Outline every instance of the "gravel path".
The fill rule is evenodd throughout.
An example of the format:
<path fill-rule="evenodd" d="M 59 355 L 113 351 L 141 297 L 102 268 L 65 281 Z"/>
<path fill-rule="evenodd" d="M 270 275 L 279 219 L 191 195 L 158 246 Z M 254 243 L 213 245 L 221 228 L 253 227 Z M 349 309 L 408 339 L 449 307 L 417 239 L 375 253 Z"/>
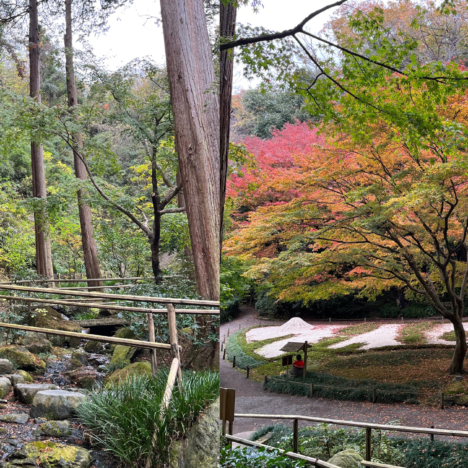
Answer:
<path fill-rule="evenodd" d="M 230 363 L 220 360 L 221 387 L 232 388 L 236 389 L 236 413 L 278 414 L 291 414 L 387 424 L 400 420 L 403 425 L 418 427 L 429 427 L 464 430 L 468 427 L 468 410 L 461 407 L 448 408 L 444 410 L 413 405 L 396 404 L 392 405 L 345 401 L 329 400 L 318 398 L 310 398 L 264 392 L 260 383 L 245 379 L 245 374 L 233 369 Z M 285 423 L 292 426 L 292 420 L 267 419 L 239 418 L 234 421 L 234 434 L 255 430 L 267 424 Z M 227 324 L 221 325 L 221 338 L 227 333 L 228 328 L 232 331 L 249 327 L 259 323 L 252 308 L 243 307 L 239 318 Z M 301 426 L 311 425 L 300 421 Z"/>

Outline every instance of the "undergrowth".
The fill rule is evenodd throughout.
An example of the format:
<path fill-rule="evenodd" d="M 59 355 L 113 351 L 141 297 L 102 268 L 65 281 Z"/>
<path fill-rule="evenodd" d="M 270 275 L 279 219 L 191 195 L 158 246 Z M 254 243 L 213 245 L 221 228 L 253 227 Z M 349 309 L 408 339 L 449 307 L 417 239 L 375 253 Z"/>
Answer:
<path fill-rule="evenodd" d="M 219 374 L 211 372 L 183 372 L 182 394 L 175 385 L 168 410 L 160 410 L 169 372 L 163 369 L 155 376 L 139 376 L 106 388 L 90 393 L 89 399 L 78 408 L 79 419 L 87 428 L 90 435 L 97 445 L 116 456 L 125 467 L 144 467 L 148 457 L 151 457 L 153 467 L 166 466 L 172 441 L 182 438 L 201 412 L 219 396 Z M 157 436 L 153 446 L 153 435 Z"/>
<path fill-rule="evenodd" d="M 229 360 L 233 361 L 232 360 L 235 355 L 236 359 L 236 366 L 242 369 L 246 369 L 248 365 L 251 369 L 257 367 L 264 365 L 267 361 L 258 360 L 244 352 L 245 340 L 245 330 L 241 330 L 234 333 L 228 338 L 226 349 Z M 244 347 L 242 345 L 241 338 L 243 334 Z"/>

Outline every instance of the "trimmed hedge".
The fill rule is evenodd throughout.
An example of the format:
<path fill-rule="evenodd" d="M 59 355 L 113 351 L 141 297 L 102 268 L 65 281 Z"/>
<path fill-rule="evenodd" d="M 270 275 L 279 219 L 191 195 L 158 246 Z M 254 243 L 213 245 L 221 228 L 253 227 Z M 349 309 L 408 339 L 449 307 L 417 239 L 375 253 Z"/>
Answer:
<path fill-rule="evenodd" d="M 238 335 L 243 332 L 243 329 L 232 334 L 228 339 L 226 348 L 228 359 L 232 362 L 233 357 L 236 356 L 236 366 L 240 368 L 245 370 L 248 365 L 251 369 L 257 367 L 258 367 L 267 363 L 267 361 L 259 361 L 248 355 L 244 352 L 238 342 Z"/>
<path fill-rule="evenodd" d="M 417 386 L 405 384 L 389 384 L 378 382 L 374 380 L 353 380 L 328 374 L 312 372 L 307 372 L 306 379 L 283 379 L 280 377 L 268 379 L 265 389 L 277 393 L 284 393 L 302 396 L 310 396 L 310 384 L 314 383 L 314 396 L 331 399 L 357 401 L 372 401 L 374 388 L 376 391 L 377 402 L 386 403 L 398 403 L 402 402 L 411 403 L 419 403 L 419 390 Z"/>

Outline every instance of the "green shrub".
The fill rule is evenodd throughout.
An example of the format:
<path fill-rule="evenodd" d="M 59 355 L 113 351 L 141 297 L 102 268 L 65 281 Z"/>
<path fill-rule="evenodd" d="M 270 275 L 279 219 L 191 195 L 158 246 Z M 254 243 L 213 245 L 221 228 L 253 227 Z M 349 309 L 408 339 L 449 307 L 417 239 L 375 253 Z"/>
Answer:
<path fill-rule="evenodd" d="M 78 414 L 82 423 L 86 425 L 91 436 L 98 445 L 118 458 L 124 467 L 143 467 L 149 455 L 154 462 L 154 466 L 163 466 L 168 460 L 168 453 L 172 441 L 184 435 L 203 409 L 219 396 L 219 374 L 210 372 L 183 372 L 182 394 L 175 385 L 169 409 L 161 412 L 161 404 L 167 382 L 168 370 L 162 370 L 155 376 L 138 376 L 118 383 L 113 386 L 90 393 L 89 399 L 79 407 Z M 152 442 L 154 433 L 156 437 L 154 447 Z"/>
<path fill-rule="evenodd" d="M 251 369 L 266 364 L 266 361 L 259 361 L 248 355 L 244 352 L 238 341 L 239 334 L 244 332 L 241 330 L 234 333 L 228 338 L 226 349 L 228 357 L 232 362 L 233 357 L 236 356 L 236 366 L 242 369 L 246 369 L 248 365 Z"/>
<path fill-rule="evenodd" d="M 376 392 L 377 401 L 383 403 L 395 403 L 399 402 L 418 403 L 419 394 L 419 390 L 417 386 L 408 384 L 398 384 L 382 383 L 371 379 L 363 380 L 354 380 L 323 373 L 312 372 L 308 372 L 304 381 L 302 378 L 296 379 L 271 378 L 267 380 L 266 389 L 273 392 L 290 394 L 302 396 L 310 396 L 310 385 L 304 385 L 304 383 L 309 384 L 314 383 L 314 396 L 332 399 L 356 401 L 372 401 L 374 388 Z"/>
<path fill-rule="evenodd" d="M 278 451 L 268 451 L 262 448 L 255 448 L 251 447 L 243 448 L 238 447 L 232 450 L 225 448 L 221 448 L 221 468 L 235 468 L 239 467 L 246 468 L 297 468 L 306 466 L 304 462 L 297 460 L 293 460 L 281 455 Z"/>

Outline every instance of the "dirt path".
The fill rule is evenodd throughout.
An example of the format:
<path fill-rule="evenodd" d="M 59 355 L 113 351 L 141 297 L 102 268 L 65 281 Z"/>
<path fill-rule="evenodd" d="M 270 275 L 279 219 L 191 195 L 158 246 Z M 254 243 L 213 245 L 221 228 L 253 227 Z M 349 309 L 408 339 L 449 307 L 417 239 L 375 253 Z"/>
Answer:
<path fill-rule="evenodd" d="M 244 374 L 232 368 L 231 364 L 221 359 L 220 367 L 222 387 L 232 388 L 236 389 L 236 413 L 279 414 L 294 414 L 327 418 L 370 422 L 384 424 L 399 420 L 403 425 L 421 427 L 429 427 L 464 430 L 468 430 L 468 409 L 460 407 L 449 408 L 444 410 L 414 405 L 394 404 L 394 405 L 332 400 L 317 398 L 312 399 L 304 397 L 271 393 L 263 391 L 261 383 L 256 382 L 246 379 Z M 245 328 L 262 323 L 270 325 L 277 324 L 273 322 L 259 321 L 256 317 L 255 311 L 251 308 L 243 307 L 240 316 L 235 320 L 221 326 L 221 339 L 227 334 L 227 330 L 234 331 Z M 238 418 L 234 423 L 234 434 L 254 430 L 266 424 L 281 423 L 292 425 L 292 421 Z M 301 423 L 303 427 L 309 424 Z"/>

